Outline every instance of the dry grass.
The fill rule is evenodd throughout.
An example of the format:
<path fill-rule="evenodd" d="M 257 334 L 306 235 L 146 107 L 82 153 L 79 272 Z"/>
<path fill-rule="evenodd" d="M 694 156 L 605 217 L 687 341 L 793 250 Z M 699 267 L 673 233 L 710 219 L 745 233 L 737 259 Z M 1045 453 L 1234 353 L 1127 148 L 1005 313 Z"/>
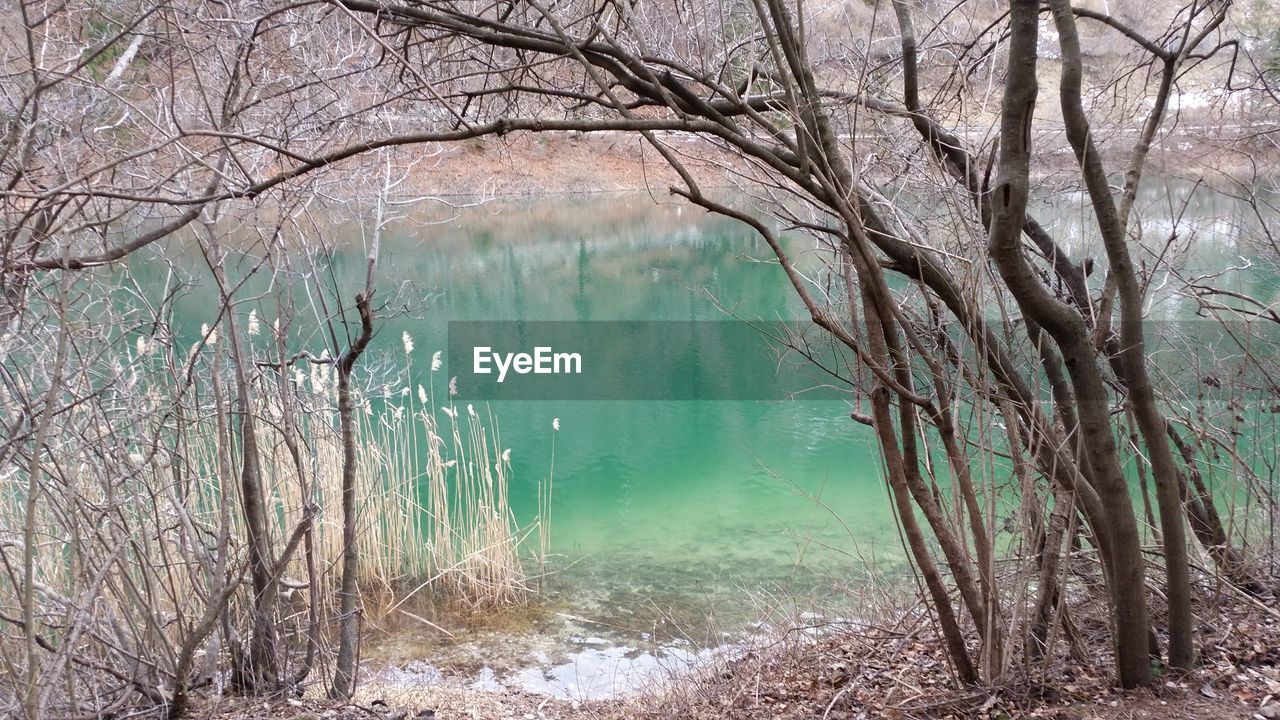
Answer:
<path fill-rule="evenodd" d="M 883 609 L 876 619 L 784 628 L 733 658 L 702 668 L 651 693 L 600 704 L 593 712 L 594 717 L 697 720 L 714 718 L 769 719 L 940 718 L 1056 718 L 1062 720 L 1138 718 L 1252 718 L 1262 707 L 1280 708 L 1280 668 L 1277 664 L 1280 618 L 1272 609 L 1235 598 L 1225 598 L 1204 609 L 1207 621 L 1198 645 L 1201 665 L 1185 677 L 1164 676 L 1153 689 L 1125 692 L 1114 687 L 1109 671 L 1107 634 L 1094 633 L 1088 642 L 1089 656 L 1078 660 L 1060 658 L 1043 672 L 1014 670 L 1008 677 L 989 684 L 967 687 L 956 683 L 937 631 L 923 606 Z"/>
<path fill-rule="evenodd" d="M 461 408 L 435 400 L 436 390 L 428 385 L 385 386 L 357 398 L 355 427 L 361 504 L 358 537 L 362 567 L 361 584 L 369 598 L 381 598 L 387 607 L 401 603 L 409 595 L 427 591 L 479 610 L 524 603 L 530 592 L 523 563 L 524 541 L 532 531 L 520 528 L 509 504 L 510 450 L 501 447 L 497 421 L 491 414 L 481 415 L 471 404 Z M 315 537 L 321 567 L 336 567 L 341 550 L 340 501 L 341 444 L 338 436 L 332 373 L 327 365 L 316 364 L 307 375 L 297 372 L 291 383 L 313 409 L 300 420 L 300 430 L 312 452 L 315 501 L 321 510 Z M 264 470 L 269 478 L 281 535 L 300 522 L 305 506 L 283 438 L 277 438 Z M 306 571 L 299 556 L 291 565 L 290 573 L 302 577 Z M 538 517 L 532 520 L 542 535 L 547 525 Z"/>
<path fill-rule="evenodd" d="M 42 616 L 55 618 L 84 605 L 84 598 L 97 596 L 93 609 L 104 623 L 139 627 L 139 642 L 154 632 L 177 643 L 218 587 L 217 540 L 224 523 L 229 524 L 228 571 L 244 557 L 239 485 L 242 446 L 235 428 L 236 409 L 226 400 L 231 380 L 212 375 L 223 370 L 215 333 L 206 334 L 215 341 L 192 353 L 142 343 L 112 363 L 127 394 L 102 395 L 109 411 L 86 404 L 67 411 L 49 442 L 56 478 L 35 508 L 37 536 L 32 555 Z M 496 418 L 433 403 L 429 390 L 386 387 L 359 395 L 357 417 L 360 558 L 364 611 L 375 617 L 414 593 L 429 593 L 481 610 L 523 603 L 531 596 L 523 556 L 538 554 L 522 542 L 536 531 L 545 547 L 546 525 L 535 518 L 528 529 L 520 529 L 509 504 L 510 454 L 500 446 Z M 258 421 L 259 465 L 276 553 L 300 524 L 310 503 L 319 509 L 313 535 L 318 586 L 309 588 L 306 553 L 299 547 L 285 567 L 281 588 L 301 618 L 307 592 L 313 592 L 326 616 L 338 582 L 342 542 L 340 481 L 342 460 L 333 366 L 314 362 L 307 373 L 297 368 L 282 378 L 270 371 L 256 380 L 253 412 Z M 25 492 L 0 492 L 0 545 L 10 559 L 21 555 L 20 531 L 25 521 Z M 197 390 L 174 397 L 174 369 L 183 370 L 192 359 Z M 26 484 L 18 467 L 9 464 L 2 478 L 9 489 Z M 301 456 L 297 463 L 285 438 L 290 431 Z M 81 448 L 72 455 L 55 455 L 63 448 Z M 162 622 L 180 616 L 182 624 Z"/>

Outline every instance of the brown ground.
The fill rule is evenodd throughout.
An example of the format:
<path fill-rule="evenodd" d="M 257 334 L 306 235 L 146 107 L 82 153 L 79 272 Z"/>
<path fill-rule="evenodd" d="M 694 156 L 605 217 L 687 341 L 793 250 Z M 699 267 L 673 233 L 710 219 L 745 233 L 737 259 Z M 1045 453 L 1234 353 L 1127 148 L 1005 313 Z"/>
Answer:
<path fill-rule="evenodd" d="M 1059 659 L 1048 672 L 1013 670 L 1013 679 L 988 687 L 957 688 L 928 619 L 918 608 L 875 626 L 813 628 L 787 633 L 733 661 L 699 669 L 640 696 L 605 702 L 575 703 L 527 693 L 481 691 L 446 682 L 413 688 L 364 685 L 351 705 L 319 700 L 206 699 L 194 712 L 196 720 L 236 720 L 252 718 L 279 720 L 495 720 L 501 718 L 536 720 L 708 720 L 715 718 L 799 720 L 813 718 L 848 720 L 864 718 L 1040 718 L 1074 720 L 1262 718 L 1280 720 L 1280 612 L 1253 602 L 1234 600 L 1206 613 L 1212 619 L 1201 627 L 1201 667 L 1185 677 L 1162 676 L 1154 689 L 1123 692 L 1112 687 L 1098 618 L 1076 618 L 1087 662 Z"/>
<path fill-rule="evenodd" d="M 580 706 L 542 696 L 513 692 L 502 693 L 439 685 L 425 687 L 415 692 L 394 695 L 388 700 L 373 696 L 367 691 L 361 692 L 351 705 L 322 699 L 257 699 L 225 698 L 207 700 L 193 708 L 191 717 L 197 720 L 417 720 L 496 720 L 500 718 L 557 720 L 563 718 L 585 717 Z"/>
<path fill-rule="evenodd" d="M 684 185 L 663 158 L 637 135 L 613 134 L 549 133 L 540 135 L 528 134 L 473 139 L 447 146 L 434 155 L 423 158 L 411 181 L 422 193 L 438 195 L 524 196 L 557 193 L 585 193 L 631 191 L 648 189 L 665 196 L 670 185 Z M 724 172 L 701 161 L 689 159 L 689 165 L 700 181 L 712 186 L 723 186 L 728 182 Z M 716 153 L 701 140 L 674 141 L 678 150 L 715 158 Z"/>
<path fill-rule="evenodd" d="M 664 159 L 638 136 L 619 133 L 526 133 L 473 139 L 436 148 L 417 148 L 415 165 L 409 172 L 409 185 L 399 190 L 437 196 L 500 197 L 649 190 L 657 196 L 667 196 L 669 187 L 684 185 Z M 1193 129 L 1179 130 L 1157 142 L 1149 159 L 1148 172 L 1194 179 L 1209 179 L 1220 185 L 1224 178 L 1249 178 L 1268 171 L 1275 148 L 1237 140 L 1219 141 Z M 741 184 L 732 169 L 743 167 L 703 139 L 667 137 L 674 149 L 704 188 Z M 1062 137 L 1050 134 L 1037 140 L 1042 157 L 1037 165 L 1037 172 L 1077 174 L 1073 158 Z M 1133 138 L 1121 134 L 1102 146 L 1112 156 L 1110 164 L 1116 171 L 1126 165 Z M 349 193 L 358 173 L 342 169 L 330 177 Z M 864 149 L 875 150 L 875 142 Z"/>
<path fill-rule="evenodd" d="M 622 705 L 623 715 L 641 718 L 833 718 L 1053 718 L 1065 720 L 1140 718 L 1252 718 L 1265 707 L 1267 720 L 1280 719 L 1280 614 L 1249 602 L 1235 601 L 1207 615 L 1214 620 L 1202 626 L 1201 667 L 1184 678 L 1162 677 L 1154 689 L 1123 693 L 1111 686 L 1106 648 L 1085 640 L 1083 650 L 1091 659 L 1089 663 L 1061 660 L 1048 673 L 1011 671 L 1014 679 L 988 687 L 959 688 L 952 682 L 950 669 L 928 619 L 917 610 L 906 613 L 890 625 L 835 633 L 812 642 L 785 642 L 768 651 L 752 654 L 715 674 L 703 674 L 696 682 L 679 685 L 661 704 Z M 1076 618 L 1083 635 L 1104 638 L 1096 624 L 1104 619 Z"/>

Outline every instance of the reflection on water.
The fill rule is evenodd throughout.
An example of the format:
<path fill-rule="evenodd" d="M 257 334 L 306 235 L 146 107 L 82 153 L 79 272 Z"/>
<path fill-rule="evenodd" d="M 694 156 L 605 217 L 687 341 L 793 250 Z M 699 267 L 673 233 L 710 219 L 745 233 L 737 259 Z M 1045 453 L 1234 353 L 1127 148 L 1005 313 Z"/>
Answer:
<path fill-rule="evenodd" d="M 420 608 L 388 620 L 366 658 L 383 663 L 429 662 L 402 670 L 396 682 L 427 682 L 437 666 L 473 674 L 480 683 L 506 683 L 555 694 L 589 695 L 619 691 L 733 641 L 760 615 L 832 602 L 843 583 L 857 583 L 870 566 L 890 575 L 903 568 L 903 556 L 868 429 L 853 423 L 843 402 L 698 402 L 510 401 L 491 404 L 513 462 L 512 507 L 522 521 L 535 516 L 538 483 L 549 474 L 554 441 L 554 498 L 550 533 L 555 561 L 539 606 L 508 621 L 478 627 L 462 616 Z M 462 210 L 449 219 L 437 207 L 395 227 L 382 243 L 381 283 L 427 303 L 425 315 L 382 321 L 370 353 L 394 358 L 402 331 L 414 335 L 416 349 L 407 386 L 431 383 L 430 356 L 444 348 L 448 320 L 718 320 L 729 310 L 740 318 L 791 319 L 803 314 L 777 265 L 765 262 L 769 251 L 745 228 L 682 206 L 655 206 L 646 195 L 510 202 Z M 1220 235 L 1236 216 L 1217 206 L 1194 207 L 1185 218 L 1197 223 L 1187 268 L 1214 266 L 1234 240 Z M 327 258 L 339 278 L 360 278 L 364 262 L 358 226 L 336 227 L 349 240 Z M 209 296 L 198 291 L 180 300 L 178 333 L 189 335 L 211 319 Z M 1048 225 L 1078 244 L 1078 210 L 1067 201 L 1048 210 Z M 1253 275 L 1260 293 L 1275 294 L 1275 277 Z M 161 270 L 135 265 L 136 276 Z M 802 257 L 807 243 L 796 238 L 793 245 Z M 1158 196 L 1143 196 L 1148 209 Z"/>
<path fill-rule="evenodd" d="M 479 676 L 491 667 L 499 680 L 532 689 L 593 694 L 632 686 L 659 670 L 686 663 L 704 648 L 717 648 L 784 589 L 810 597 L 865 564 L 859 551 L 897 557 L 899 552 L 868 441 L 840 403 L 524 401 L 491 404 L 516 467 L 511 500 L 519 517 L 533 516 L 538 481 L 550 470 L 550 445 L 555 435 L 555 485 L 551 527 L 554 574 L 544 582 L 543 612 L 523 631 L 477 629 L 433 658 Z M 424 356 L 443 347 L 445 322 L 451 319 L 572 320 L 716 320 L 724 317 L 714 300 L 721 297 L 745 317 L 778 318 L 795 306 L 784 279 L 771 265 L 747 261 L 767 251 L 744 229 L 690 210 L 645 206 L 641 213 L 604 212 L 598 225 L 587 225 L 571 204 L 568 229 L 531 223 L 518 235 L 487 234 L 481 242 L 437 251 L 428 236 L 408 237 L 393 252 L 395 271 L 442 292 L 424 321 L 409 325 Z M 407 623 L 379 649 L 389 659 L 440 647 L 441 637 L 427 626 Z M 509 227 L 522 228 L 522 209 L 505 214 Z M 838 519 L 805 493 L 840 510 Z"/>

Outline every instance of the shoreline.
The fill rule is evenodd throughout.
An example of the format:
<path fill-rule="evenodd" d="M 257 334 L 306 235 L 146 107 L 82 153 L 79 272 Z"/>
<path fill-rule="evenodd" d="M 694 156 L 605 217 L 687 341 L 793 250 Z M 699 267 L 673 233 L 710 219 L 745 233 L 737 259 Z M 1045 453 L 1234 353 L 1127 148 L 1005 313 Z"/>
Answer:
<path fill-rule="evenodd" d="M 1105 617 L 1086 612 L 1075 618 L 1077 637 L 1072 641 L 1085 656 L 1045 676 L 1015 659 L 1004 681 L 968 687 L 956 684 L 930 619 L 919 605 L 892 609 L 875 621 L 808 624 L 781 629 L 744 646 L 740 653 L 712 657 L 684 671 L 667 673 L 634 692 L 603 699 L 573 699 L 516 689 L 488 687 L 443 675 L 432 682 L 410 683 L 365 675 L 350 703 L 324 699 L 321 682 L 311 686 L 319 694 L 300 698 L 200 698 L 192 714 L 197 719 L 348 720 L 714 720 L 725 717 L 752 720 L 854 719 L 888 717 L 905 719 L 1031 717 L 1065 720 L 1163 720 L 1172 717 L 1206 720 L 1280 718 L 1280 612 L 1232 595 L 1217 600 L 1201 597 L 1214 620 L 1199 639 L 1199 665 L 1184 677 L 1161 673 L 1153 687 L 1125 692 L 1113 686 L 1106 673 L 1095 670 L 1109 658 Z"/>
<path fill-rule="evenodd" d="M 410 149 L 403 192 L 438 199 L 512 199 L 554 196 L 603 196 L 611 194 L 648 192 L 676 202 L 687 202 L 669 195 L 669 186 L 683 187 L 682 179 L 653 148 L 643 145 L 639 137 L 615 137 L 576 133 L 526 133 L 511 136 L 474 138 L 433 149 Z M 1262 173 L 1280 162 L 1280 147 L 1246 148 L 1220 146 L 1217 138 L 1194 131 L 1157 138 L 1147 162 L 1147 173 L 1173 174 L 1188 181 L 1249 182 L 1267 177 Z M 702 138 L 686 138 L 677 143 L 680 157 L 703 189 L 730 190 L 750 184 L 743 179 L 741 162 Z M 1039 136 L 1032 177 L 1070 179 L 1079 173 L 1072 153 L 1059 132 Z M 1101 142 L 1112 175 L 1120 176 L 1127 166 L 1129 146 L 1120 140 L 1128 138 L 1122 134 Z M 359 171 L 349 166 L 340 166 L 318 178 L 318 184 L 345 186 Z"/>

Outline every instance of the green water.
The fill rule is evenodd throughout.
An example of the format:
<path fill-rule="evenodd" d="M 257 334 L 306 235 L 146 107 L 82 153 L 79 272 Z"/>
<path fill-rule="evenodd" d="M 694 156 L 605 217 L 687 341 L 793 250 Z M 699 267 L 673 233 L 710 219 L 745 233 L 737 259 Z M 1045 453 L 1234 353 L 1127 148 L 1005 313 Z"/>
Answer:
<path fill-rule="evenodd" d="M 513 455 L 512 505 L 520 519 L 534 516 L 538 482 L 548 474 L 553 433 L 555 444 L 552 549 L 569 568 L 561 585 L 566 594 L 607 591 L 621 603 L 628 594 L 704 604 L 707 593 L 727 594 L 736 588 L 788 583 L 797 575 L 844 577 L 871 556 L 901 556 L 868 436 L 839 402 L 518 401 L 489 403 Z M 777 266 L 751 260 L 767 258 L 768 249 L 745 228 L 685 207 L 655 207 L 647 197 L 504 203 L 495 229 L 474 232 L 475 214 L 493 220 L 490 209 L 470 210 L 453 225 L 417 233 L 397 230 L 382 247 L 382 272 L 386 283 L 410 282 L 436 293 L 423 317 L 388 322 L 377 339 L 384 349 L 397 350 L 404 329 L 415 337 L 415 367 L 426 371 L 433 352 L 444 349 L 448 320 L 723 320 L 726 306 L 741 318 L 793 317 L 800 307 Z M 556 210 L 541 222 L 549 204 Z"/>
<path fill-rule="evenodd" d="M 513 668 L 546 661 L 591 633 L 591 647 L 636 645 L 684 636 L 698 646 L 733 637 L 746 620 L 771 607 L 839 598 L 840 585 L 859 582 L 870 565 L 890 574 L 901 571 L 903 555 L 868 429 L 849 420 L 847 406 L 838 402 L 695 401 L 507 401 L 488 404 L 512 453 L 512 506 L 522 523 L 535 516 L 538 485 L 548 474 L 555 443 L 551 539 L 557 573 L 546 582 L 548 613 L 516 631 L 459 632 L 453 647 L 466 646 L 459 657 L 486 657 L 480 664 Z M 748 229 L 687 207 L 654 204 L 648 195 L 507 201 L 448 213 L 436 207 L 390 226 L 381 243 L 379 291 L 409 311 L 380 324 L 369 355 L 371 368 L 404 366 L 401 336 L 407 330 L 415 341 L 408 387 L 433 382 L 438 398 L 448 373 L 429 373 L 433 352 L 444 351 L 449 320 L 720 320 L 730 311 L 739 317 L 776 320 L 802 317 L 800 305 L 766 247 Z M 1240 209 L 1197 205 L 1181 222 L 1199 222 L 1193 259 L 1209 268 L 1237 250 L 1232 232 L 1214 225 L 1242 217 Z M 353 294 L 363 273 L 366 233 L 347 222 L 331 227 L 330 271 Z M 408 627 L 383 643 L 384 656 L 394 661 L 425 653 L 433 662 L 446 655 L 438 635 Z M 179 333 L 190 338 L 203 322 L 214 322 L 207 286 L 178 301 Z M 1074 206 L 1068 201 L 1050 207 L 1048 222 L 1073 242 Z M 1275 294 L 1275 278 L 1263 275 L 1253 293 Z M 159 277 L 159 264 L 134 265 L 134 275 Z M 512 648 L 505 661 L 493 659 L 498 646 Z M 790 240 L 804 263 L 805 240 Z"/>
<path fill-rule="evenodd" d="M 569 675 L 552 681 L 551 690 L 581 688 L 586 664 L 608 677 L 640 673 L 634 651 L 614 658 L 609 649 L 653 647 L 640 660 L 679 651 L 671 642 L 714 647 L 764 612 L 838 598 L 837 587 L 863 576 L 869 563 L 891 571 L 901 567 L 901 549 L 867 430 L 851 421 L 840 402 L 658 401 L 520 401 L 489 404 L 513 453 L 512 505 L 521 520 L 534 517 L 538 482 L 548 474 L 553 436 L 555 453 L 551 543 L 557 572 L 546 585 L 551 612 L 531 628 L 509 633 L 474 633 L 464 649 L 442 650 L 435 634 L 405 626 L 381 648 L 390 661 L 422 653 L 454 668 L 478 654 L 503 677 L 537 662 L 562 663 Z M 778 266 L 763 261 L 770 251 L 749 230 L 689 208 L 655 207 L 647 196 L 611 200 L 595 198 L 505 204 L 496 230 L 459 237 L 432 238 L 432 231 L 402 235 L 383 247 L 383 267 L 390 283 L 403 278 L 440 293 L 421 320 L 392 322 L 379 341 L 395 347 L 404 328 L 414 334 L 416 367 L 426 369 L 432 352 L 444 349 L 447 320 L 724 320 L 727 307 L 740 318 L 777 319 L 795 317 L 800 307 Z M 550 204 L 556 211 L 543 223 L 538 218 Z"/>

